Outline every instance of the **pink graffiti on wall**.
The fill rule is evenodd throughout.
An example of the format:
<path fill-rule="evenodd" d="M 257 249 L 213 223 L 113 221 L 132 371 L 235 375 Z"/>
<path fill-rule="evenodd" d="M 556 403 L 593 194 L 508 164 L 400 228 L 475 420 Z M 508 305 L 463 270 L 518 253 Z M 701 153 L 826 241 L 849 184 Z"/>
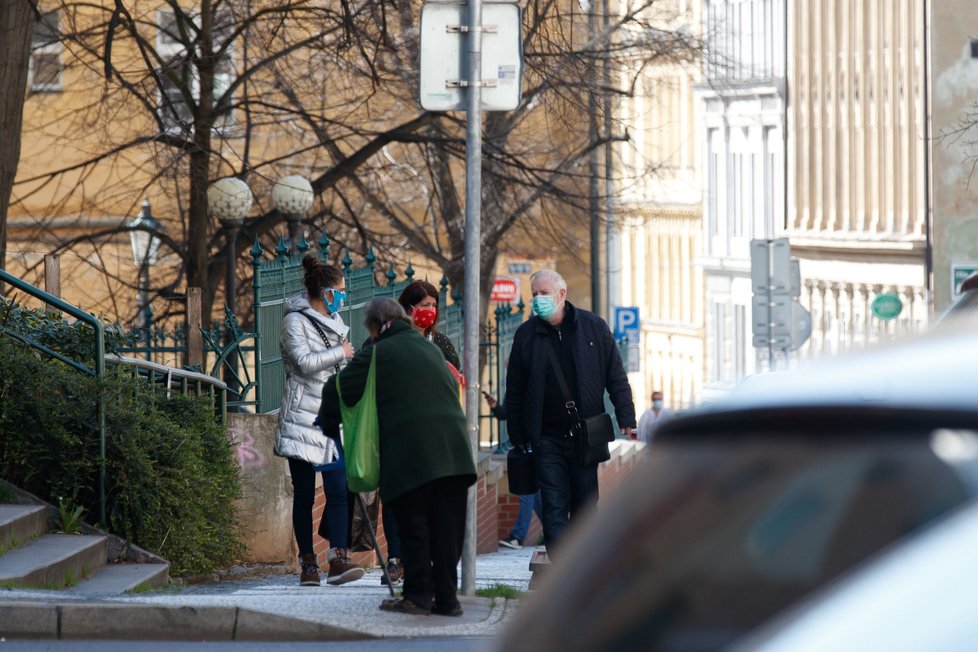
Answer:
<path fill-rule="evenodd" d="M 229 428 L 228 433 L 230 438 L 235 444 L 236 457 L 240 467 L 244 471 L 248 471 L 258 469 L 264 467 L 266 462 L 265 456 L 255 445 L 255 440 L 249 431 L 236 428 Z"/>

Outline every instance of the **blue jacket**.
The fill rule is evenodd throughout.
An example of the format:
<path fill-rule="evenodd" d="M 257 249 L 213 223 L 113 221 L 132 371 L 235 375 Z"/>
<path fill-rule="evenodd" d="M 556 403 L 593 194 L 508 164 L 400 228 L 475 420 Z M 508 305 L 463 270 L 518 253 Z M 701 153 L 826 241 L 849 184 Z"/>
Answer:
<path fill-rule="evenodd" d="M 573 352 L 577 371 L 580 400 L 578 410 L 581 417 L 593 416 L 604 412 L 604 393 L 607 389 L 615 410 L 619 428 L 636 427 L 635 414 L 631 390 L 617 345 L 606 322 L 594 313 L 574 307 L 567 301 L 568 318 L 575 320 Z M 516 330 L 508 363 L 505 407 L 509 417 L 507 421 L 510 440 L 515 445 L 539 442 L 541 428 L 546 374 L 550 361 L 545 342 L 548 334 L 546 321 L 533 315 Z"/>

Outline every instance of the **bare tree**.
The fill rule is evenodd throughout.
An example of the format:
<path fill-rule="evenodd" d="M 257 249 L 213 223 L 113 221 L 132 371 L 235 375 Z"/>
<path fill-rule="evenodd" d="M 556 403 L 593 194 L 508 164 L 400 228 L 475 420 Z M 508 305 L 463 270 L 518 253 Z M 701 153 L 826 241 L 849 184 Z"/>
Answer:
<path fill-rule="evenodd" d="M 212 306 L 227 260 L 222 251 L 225 233 L 208 216 L 206 189 L 215 178 L 232 175 L 247 180 L 259 201 L 259 215 L 245 225 L 242 249 L 257 237 L 271 242 L 285 218 L 266 204 L 271 183 L 286 172 L 310 176 L 318 201 L 305 223 L 362 254 L 371 245 L 388 261 L 424 257 L 441 267 L 455 287 L 462 287 L 464 244 L 464 125 L 460 114 L 426 112 L 417 106 L 418 3 L 405 0 L 345 0 L 339 3 L 314 0 L 199 0 L 190 11 L 186 2 L 163 0 L 151 11 L 142 3 L 103 0 L 102 5 L 62 0 L 63 42 L 84 83 L 78 90 L 87 101 L 64 102 L 73 108 L 52 123 L 86 154 L 19 181 L 24 202 L 34 193 L 60 187 L 42 219 L 52 219 L 70 205 L 130 208 L 148 188 L 167 194 L 179 217 L 163 242 L 181 261 L 153 290 L 172 293 L 184 285 L 202 286 L 205 306 Z M 634 75 L 654 61 L 696 65 L 703 47 L 686 26 L 660 27 L 676 21 L 663 0 L 643 0 L 627 5 L 600 32 L 589 32 L 576 0 L 529 0 L 524 8 L 525 71 L 522 102 L 516 111 L 490 114 L 485 120 L 482 267 L 485 298 L 500 247 L 515 227 L 519 240 L 575 243 L 573 223 L 582 221 L 588 198 L 587 155 L 610 139 L 625 138 L 625 129 L 616 115 L 612 132 L 588 136 L 588 93 L 631 95 Z M 127 228 L 123 224 L 66 238 L 61 248 L 103 242 Z M 613 88 L 586 74 L 599 61 L 622 71 Z M 80 183 L 56 186 L 62 179 L 92 179 L 96 176 L 129 178 L 127 185 Z"/>
<path fill-rule="evenodd" d="M 23 108 L 28 79 L 31 41 L 38 12 L 33 0 L 10 0 L 0 3 L 0 87 L 3 91 L 0 95 L 0 143 L 0 269 L 5 268 L 7 232 L 7 218 L 8 206 L 20 156 Z"/>

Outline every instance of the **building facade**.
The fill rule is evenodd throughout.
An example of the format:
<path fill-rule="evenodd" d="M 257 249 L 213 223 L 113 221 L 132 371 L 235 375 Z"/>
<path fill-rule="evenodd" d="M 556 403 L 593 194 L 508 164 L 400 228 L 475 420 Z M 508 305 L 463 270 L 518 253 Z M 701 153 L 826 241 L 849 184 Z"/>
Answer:
<path fill-rule="evenodd" d="M 962 280 L 970 273 L 978 270 L 978 181 L 973 177 L 978 149 L 975 144 L 978 133 L 978 113 L 975 103 L 978 98 L 978 5 L 967 0 L 942 0 L 928 3 L 929 89 L 928 104 L 932 120 L 929 150 L 931 157 L 932 234 L 933 251 L 932 284 L 934 309 L 938 314 L 955 299 Z"/>
<path fill-rule="evenodd" d="M 695 83 L 700 71 L 674 63 L 644 67 L 643 71 L 632 71 L 638 79 L 633 96 L 621 104 L 621 116 L 631 138 L 618 146 L 616 157 L 621 165 L 617 209 L 620 216 L 618 280 L 620 288 L 617 305 L 639 307 L 641 324 L 640 339 L 630 347 L 629 357 L 636 356 L 638 369 L 629 375 L 638 412 L 650 407 L 651 391 L 663 391 L 667 405 L 682 409 L 700 401 L 703 376 L 703 272 L 695 265 L 702 252 L 702 194 L 700 176 L 700 154 L 697 144 L 699 128 Z M 696 2 L 676 0 L 663 6 L 663 17 L 676 23 L 696 24 L 698 14 Z"/>
<path fill-rule="evenodd" d="M 705 62 L 705 80 L 697 86 L 704 114 L 702 120 L 704 243 L 701 263 L 705 276 L 705 321 L 706 361 L 704 398 L 724 392 L 758 368 L 757 354 L 752 345 L 751 322 L 750 240 L 780 237 L 784 220 L 785 48 L 785 0 L 704 0 L 703 23 L 709 46 Z"/>
<path fill-rule="evenodd" d="M 800 352 L 804 355 L 834 353 L 899 334 L 918 331 L 926 325 L 930 313 L 926 266 L 927 237 L 924 12 L 921 3 L 910 0 L 850 0 L 842 4 L 817 0 L 791 0 L 790 27 L 789 185 L 791 189 L 786 234 L 801 265 L 803 305 L 812 313 L 812 336 Z M 874 315 L 873 302 L 882 294 L 895 296 L 903 306 L 898 316 L 886 320 Z"/>

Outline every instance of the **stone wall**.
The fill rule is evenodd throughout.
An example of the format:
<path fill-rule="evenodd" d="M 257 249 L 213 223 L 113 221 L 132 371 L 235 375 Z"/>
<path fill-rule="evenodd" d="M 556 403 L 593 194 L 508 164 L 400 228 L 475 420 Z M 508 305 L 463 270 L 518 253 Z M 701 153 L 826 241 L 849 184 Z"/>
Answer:
<path fill-rule="evenodd" d="M 294 563 L 298 556 L 291 521 L 292 488 L 286 460 L 273 455 L 276 414 L 228 414 L 228 433 L 236 445 L 236 456 L 241 468 L 242 496 L 238 508 L 244 531 L 243 539 L 247 549 L 243 561 L 255 563 Z M 518 509 L 519 497 L 509 494 L 505 465 L 505 456 L 483 453 L 478 460 L 477 503 L 477 550 L 479 554 L 496 551 L 499 540 L 506 536 L 514 523 Z M 643 444 L 627 441 L 616 441 L 611 444 L 611 460 L 599 468 L 600 495 L 606 497 L 614 492 L 621 481 L 639 459 Z M 321 480 L 317 477 L 317 489 L 313 513 L 314 547 L 321 565 L 325 565 L 328 542 L 316 534 L 325 506 Z M 352 554 L 354 562 L 368 566 L 376 565 L 374 552 Z M 535 514 L 526 540 L 536 543 L 543 532 Z M 388 555 L 382 520 L 378 519 L 376 535 L 383 555 Z"/>

